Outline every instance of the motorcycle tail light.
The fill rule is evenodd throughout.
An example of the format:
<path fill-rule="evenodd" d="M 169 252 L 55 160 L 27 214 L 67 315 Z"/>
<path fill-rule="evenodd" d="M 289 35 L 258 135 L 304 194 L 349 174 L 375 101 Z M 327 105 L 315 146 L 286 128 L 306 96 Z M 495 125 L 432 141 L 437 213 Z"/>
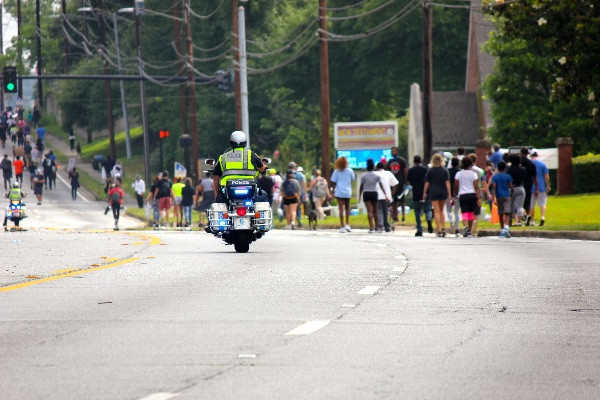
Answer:
<path fill-rule="evenodd" d="M 237 209 L 237 215 L 241 217 L 245 216 L 247 212 L 246 208 L 242 207 L 238 208 Z"/>
<path fill-rule="evenodd" d="M 256 212 L 255 214 L 255 218 L 261 218 L 261 212 Z"/>
<path fill-rule="evenodd" d="M 229 214 L 225 212 L 224 214 L 223 212 L 223 219 L 229 219 Z"/>

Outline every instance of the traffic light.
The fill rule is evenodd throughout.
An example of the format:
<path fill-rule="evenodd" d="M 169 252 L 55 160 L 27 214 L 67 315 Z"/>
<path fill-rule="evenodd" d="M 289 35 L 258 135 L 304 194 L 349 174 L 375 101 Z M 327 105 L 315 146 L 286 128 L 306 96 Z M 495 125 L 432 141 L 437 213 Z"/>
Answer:
<path fill-rule="evenodd" d="M 12 66 L 5 66 L 3 69 L 3 85 L 5 93 L 17 93 L 17 72 L 16 67 Z"/>
<path fill-rule="evenodd" d="M 222 70 L 218 70 L 216 73 L 216 77 L 217 87 L 218 90 L 226 92 L 230 92 L 231 90 L 231 76 L 230 72 Z"/>
<path fill-rule="evenodd" d="M 170 132 L 167 130 L 160 130 L 159 133 L 159 138 L 162 140 L 169 137 L 170 136 Z"/>

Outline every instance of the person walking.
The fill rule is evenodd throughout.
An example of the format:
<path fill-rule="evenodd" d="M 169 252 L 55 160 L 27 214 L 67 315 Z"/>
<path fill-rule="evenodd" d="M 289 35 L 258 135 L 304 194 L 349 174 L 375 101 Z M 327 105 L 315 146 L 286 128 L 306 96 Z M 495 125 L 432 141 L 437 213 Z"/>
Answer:
<path fill-rule="evenodd" d="M 329 185 L 326 179 L 322 177 L 322 173 L 320 169 L 316 169 L 314 172 L 314 177 L 311 181 L 309 185 L 307 190 L 311 192 L 313 201 L 315 208 L 318 213 L 321 220 L 325 218 L 325 214 L 323 208 L 323 203 L 328 199 L 332 197 L 329 189 Z"/>
<path fill-rule="evenodd" d="M 257 185 L 260 190 L 262 190 L 267 197 L 269 204 L 272 205 L 273 201 L 274 183 L 270 176 L 267 175 L 267 170 L 265 170 L 260 173 L 260 176 L 257 181 Z"/>
<path fill-rule="evenodd" d="M 442 155 L 436 153 L 432 156 L 431 163 L 431 168 L 428 169 L 424 179 L 425 180 L 422 198 L 423 203 L 428 199 L 432 202 L 434 218 L 436 225 L 436 233 L 437 237 L 446 237 L 445 224 L 444 207 L 451 192 L 449 173 L 444 166 L 444 159 Z"/>
<path fill-rule="evenodd" d="M 144 195 L 146 190 L 146 186 L 144 181 L 138 173 L 135 180 L 132 184 L 132 186 L 136 195 L 137 202 L 139 208 L 143 208 L 144 206 L 143 201 L 144 203 Z"/>
<path fill-rule="evenodd" d="M 526 172 L 524 183 L 525 197 L 523 207 L 525 209 L 526 219 L 525 225 L 529 227 L 531 219 L 529 215 L 532 194 L 537 195 L 538 186 L 536 166 L 528 157 L 529 153 L 529 149 L 525 146 L 520 149 L 521 159 L 521 165 L 525 168 Z"/>
<path fill-rule="evenodd" d="M 349 223 L 350 203 L 350 199 L 352 195 L 352 183 L 356 178 L 353 170 L 348 167 L 348 161 L 345 156 L 341 156 L 336 161 L 334 165 L 335 169 L 330 179 L 334 192 L 334 196 L 338 203 L 340 223 L 341 226 L 340 233 L 351 232 L 351 228 Z"/>
<path fill-rule="evenodd" d="M 451 228 L 451 232 L 457 235 L 459 234 L 459 204 L 455 201 L 453 199 L 451 195 L 452 191 L 452 188 L 454 188 L 455 178 L 456 175 L 459 170 L 459 162 L 458 157 L 453 157 L 450 161 L 450 166 L 448 169 L 450 185 L 451 190 L 450 191 L 449 196 L 446 202 L 446 210 Z"/>
<path fill-rule="evenodd" d="M 33 126 L 35 128 L 37 127 L 40 121 L 41 117 L 41 115 L 37 107 L 34 107 L 32 118 Z"/>
<path fill-rule="evenodd" d="M 398 207 L 401 207 L 402 222 L 405 222 L 405 198 L 404 193 L 406 181 L 407 167 L 407 163 L 405 159 L 399 155 L 399 151 L 397 147 L 392 147 L 391 152 L 392 158 L 387 163 L 388 169 L 394 176 L 398 182 L 398 185 L 393 196 L 392 207 L 392 213 L 391 217 L 394 222 L 398 222 Z"/>
<path fill-rule="evenodd" d="M 494 151 L 490 157 L 489 156 L 489 161 L 493 163 L 494 164 L 494 168 L 497 169 L 499 162 L 503 161 L 503 153 L 502 153 L 500 145 L 497 143 L 493 145 Z"/>
<path fill-rule="evenodd" d="M 0 169 L 2 170 L 4 181 L 4 190 L 8 190 L 11 186 L 12 172 L 12 164 L 8 158 L 8 154 L 4 154 L 4 158 L 3 159 L 0 163 Z"/>
<path fill-rule="evenodd" d="M 56 165 L 55 161 L 51 158 L 51 153 L 48 153 L 45 157 L 43 161 L 43 170 L 45 182 L 45 188 L 51 190 L 52 190 L 53 178 L 53 174 L 55 171 Z"/>
<path fill-rule="evenodd" d="M 120 186 L 120 181 L 116 178 L 115 181 L 112 185 L 112 187 L 109 191 L 108 196 L 108 202 L 112 210 L 115 223 L 114 228 L 115 232 L 119 230 L 118 224 L 119 220 L 121 207 L 122 207 L 124 194 Z"/>
<path fill-rule="evenodd" d="M 174 182 L 172 186 L 173 197 L 174 201 L 174 213 L 176 221 L 176 227 L 183 227 L 183 209 L 181 204 L 182 198 L 182 191 L 185 186 L 180 177 L 176 177 Z"/>
<path fill-rule="evenodd" d="M 481 206 L 481 192 L 479 188 L 479 177 L 477 173 L 471 169 L 473 163 L 470 157 L 466 156 L 461 161 L 461 165 L 462 169 L 455 175 L 455 185 L 453 189 L 453 198 L 458 198 L 462 214 L 462 218 L 464 227 L 463 237 L 473 237 L 471 232 L 474 222 L 476 209 Z"/>
<path fill-rule="evenodd" d="M 70 180 L 71 190 L 72 200 L 76 201 L 77 197 L 77 193 L 78 189 L 80 186 L 79 178 L 79 174 L 75 166 L 74 168 L 70 171 L 68 175 Z"/>
<path fill-rule="evenodd" d="M 377 206 L 378 202 L 377 191 L 378 186 L 384 193 L 383 178 L 374 171 L 375 165 L 373 159 L 368 159 L 366 164 L 367 166 L 367 173 L 363 174 L 360 179 L 359 198 L 362 198 L 367 210 L 367 213 L 369 225 L 369 233 L 374 233 L 377 227 L 378 218 L 377 211 Z"/>
<path fill-rule="evenodd" d="M 169 213 L 174 197 L 172 189 L 172 185 L 168 178 L 168 171 L 164 170 L 162 174 L 162 178 L 157 182 L 156 188 L 154 194 L 154 198 L 158 200 L 158 205 L 160 218 L 161 220 L 164 214 L 165 227 L 169 227 Z"/>
<path fill-rule="evenodd" d="M 521 226 L 525 213 L 524 207 L 525 193 L 524 184 L 527 174 L 526 170 L 521 164 L 521 158 L 518 154 L 514 154 L 509 157 L 511 166 L 507 169 L 507 173 L 511 176 L 513 186 L 513 190 L 511 196 L 511 204 L 510 202 L 511 215 L 515 220 L 515 226 Z"/>
<path fill-rule="evenodd" d="M 547 198 L 549 191 L 551 190 L 549 176 L 549 171 L 546 163 L 538 159 L 538 154 L 537 150 L 533 150 L 531 154 L 531 159 L 536 168 L 537 191 L 536 192 L 532 186 L 533 195 L 531 201 L 529 212 L 530 225 L 535 225 L 534 219 L 535 213 L 535 204 L 537 203 L 540 209 L 540 226 L 544 226 L 545 221 Z"/>
<path fill-rule="evenodd" d="M 23 171 L 25 167 L 25 163 L 24 162 L 21 158 L 21 156 L 17 155 L 12 163 L 14 168 L 15 173 L 15 177 L 18 182 L 20 182 L 22 188 L 23 180 Z"/>
<path fill-rule="evenodd" d="M 494 199 L 494 204 L 496 204 L 498 209 L 498 214 L 503 227 L 500 232 L 500 237 L 510 238 L 509 224 L 510 218 L 510 205 L 513 188 L 512 177 L 506 173 L 506 164 L 503 160 L 498 163 L 497 169 L 498 173 L 494 174 L 492 178 L 492 195 Z"/>
<path fill-rule="evenodd" d="M 432 218 L 433 218 L 432 205 L 430 199 L 426 198 L 425 201 L 421 201 L 423 197 L 425 182 L 425 178 L 427 171 L 427 167 L 423 166 L 421 156 L 415 155 L 413 159 L 414 165 L 408 170 L 407 179 L 407 183 L 412 186 L 413 196 L 413 207 L 415 212 L 416 226 L 417 231 L 414 236 L 422 236 L 423 234 L 421 222 L 421 216 L 424 212 L 426 219 L 429 233 L 433 233 Z"/>
<path fill-rule="evenodd" d="M 199 214 L 199 227 L 204 227 L 204 219 L 206 219 L 206 225 L 208 225 L 210 221 L 208 221 L 208 211 L 216 200 L 214 189 L 213 179 L 211 179 L 211 172 L 205 172 L 205 176 L 196 187 L 195 191 L 194 200 L 195 207 Z M 201 197 L 202 199 L 201 201 L 197 200 Z"/>
<path fill-rule="evenodd" d="M 154 195 L 157 187 L 157 185 L 160 180 L 161 175 L 155 176 L 151 185 L 146 199 L 147 203 L 151 205 L 153 220 L 153 228 L 158 230 L 160 222 L 160 213 L 158 203 L 158 199 L 156 199 Z"/>
<path fill-rule="evenodd" d="M 69 129 L 69 141 L 70 151 L 73 152 L 74 152 L 75 148 L 75 135 L 72 127 L 70 128 Z"/>
<path fill-rule="evenodd" d="M 42 168 L 38 168 L 34 177 L 32 181 L 33 183 L 34 194 L 36 197 L 38 202 L 37 205 L 42 205 L 43 195 L 43 191 L 44 187 L 45 179 Z"/>
<path fill-rule="evenodd" d="M 195 192 L 194 188 L 192 186 L 192 182 L 191 178 L 187 177 L 184 182 L 184 186 L 182 189 L 182 194 L 181 207 L 183 208 L 183 212 L 185 221 L 185 228 L 189 230 L 192 225 L 192 210 L 194 202 Z"/>
<path fill-rule="evenodd" d="M 300 194 L 301 192 L 301 187 L 299 182 L 295 179 L 293 170 L 288 170 L 286 174 L 286 179 L 282 186 L 282 193 L 287 222 L 286 229 L 294 230 L 295 228 L 296 211 L 301 202 Z"/>
<path fill-rule="evenodd" d="M 390 204 L 398 188 L 399 182 L 391 171 L 385 169 L 385 166 L 383 162 L 377 162 L 375 173 L 379 175 L 382 179 L 383 186 L 384 190 L 382 191 L 378 186 L 377 189 L 378 198 L 377 203 L 377 233 L 389 232 L 393 229 L 389 222 L 388 213 Z"/>

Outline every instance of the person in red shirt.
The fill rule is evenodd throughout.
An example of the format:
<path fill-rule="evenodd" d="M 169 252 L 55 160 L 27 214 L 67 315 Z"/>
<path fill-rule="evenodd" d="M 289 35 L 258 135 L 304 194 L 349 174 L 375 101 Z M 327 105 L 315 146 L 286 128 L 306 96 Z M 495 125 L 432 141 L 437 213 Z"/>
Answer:
<path fill-rule="evenodd" d="M 108 205 L 112 208 L 115 224 L 114 230 L 119 230 L 118 223 L 119 218 L 120 214 L 120 210 L 123 203 L 124 194 L 121 188 L 120 189 L 120 184 L 119 180 L 115 180 L 115 183 L 113 183 L 111 188 L 108 193 Z"/>
<path fill-rule="evenodd" d="M 18 154 L 13 162 L 13 164 L 17 181 L 19 181 L 22 186 L 23 180 L 23 176 L 24 162 Z"/>

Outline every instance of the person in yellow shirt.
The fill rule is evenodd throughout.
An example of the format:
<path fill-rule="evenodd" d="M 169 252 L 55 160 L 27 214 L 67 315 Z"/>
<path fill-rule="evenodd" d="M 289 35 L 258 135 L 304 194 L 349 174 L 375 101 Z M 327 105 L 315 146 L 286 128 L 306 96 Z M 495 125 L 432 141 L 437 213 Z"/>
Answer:
<path fill-rule="evenodd" d="M 173 194 L 175 199 L 174 207 L 174 211 L 176 220 L 176 227 L 183 227 L 183 209 L 181 204 L 182 202 L 182 191 L 185 186 L 185 184 L 181 182 L 181 178 L 176 176 L 175 181 L 172 187 Z"/>

